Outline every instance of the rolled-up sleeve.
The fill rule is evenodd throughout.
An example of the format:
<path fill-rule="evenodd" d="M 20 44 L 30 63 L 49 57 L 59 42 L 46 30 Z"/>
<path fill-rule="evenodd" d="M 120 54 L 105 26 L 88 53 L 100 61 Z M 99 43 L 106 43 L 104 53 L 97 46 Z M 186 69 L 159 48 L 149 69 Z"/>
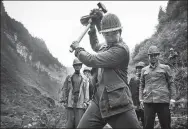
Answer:
<path fill-rule="evenodd" d="M 106 68 L 104 67 L 109 68 L 114 67 L 121 63 L 126 58 L 128 53 L 127 52 L 123 47 L 115 46 L 106 51 L 95 54 L 91 54 L 85 51 L 81 51 L 77 56 L 81 62 L 82 62 L 86 65 L 90 67 L 99 68 Z"/>
<path fill-rule="evenodd" d="M 175 100 L 176 96 L 176 89 L 174 84 L 174 80 L 172 76 L 172 72 L 169 66 L 166 67 L 167 78 L 168 86 L 170 93 L 170 98 Z"/>

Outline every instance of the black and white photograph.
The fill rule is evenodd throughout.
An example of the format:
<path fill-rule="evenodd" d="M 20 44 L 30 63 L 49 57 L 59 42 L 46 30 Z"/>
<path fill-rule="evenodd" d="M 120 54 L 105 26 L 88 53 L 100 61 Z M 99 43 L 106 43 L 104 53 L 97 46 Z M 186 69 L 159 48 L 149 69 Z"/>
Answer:
<path fill-rule="evenodd" d="M 188 76 L 187 69 L 188 65 L 187 52 L 188 39 L 187 28 L 187 14 L 188 4 L 187 0 L 138 1 L 18 1 L 2 0 L 1 5 L 1 100 L 0 106 L 1 112 L 1 124 L 0 128 L 42 128 L 89 129 L 89 128 L 102 129 L 188 129 L 187 118 L 187 108 Z"/>

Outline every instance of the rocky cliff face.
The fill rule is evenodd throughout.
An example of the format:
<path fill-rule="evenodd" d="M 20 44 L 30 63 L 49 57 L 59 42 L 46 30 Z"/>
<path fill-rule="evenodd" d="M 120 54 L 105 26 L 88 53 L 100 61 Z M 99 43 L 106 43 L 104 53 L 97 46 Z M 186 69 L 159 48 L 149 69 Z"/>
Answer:
<path fill-rule="evenodd" d="M 17 55 L 17 58 L 21 59 L 21 60 L 25 65 L 29 65 L 29 67 L 34 68 L 35 68 L 35 72 L 39 73 L 37 74 L 44 73 L 46 74 L 46 77 L 49 77 L 49 80 L 54 81 L 55 81 L 61 85 L 62 85 L 63 82 L 67 74 L 67 69 L 64 67 L 63 66 L 61 67 L 56 64 L 50 64 L 47 66 L 43 64 L 40 60 L 36 61 L 33 61 L 33 53 L 29 51 L 29 49 L 24 44 L 24 43 L 19 40 L 16 34 L 13 34 L 13 35 L 5 29 L 4 29 L 2 33 L 3 39 L 7 40 L 7 41 L 11 43 L 9 45 L 11 46 L 5 46 L 8 47 L 13 46 L 12 50 L 13 50 L 14 53 L 12 53 Z M 5 42 L 1 42 L 2 44 L 6 44 L 6 41 Z M 2 47 L 2 49 L 2 54 L 4 51 Z M 61 88 L 61 86 L 59 87 L 57 87 L 57 89 Z M 16 64 L 14 64 L 16 68 L 17 67 Z M 58 98 L 58 96 L 57 96 L 54 98 Z M 4 58 L 3 55 L 2 58 Z M 4 63 L 3 61 L 2 64 Z"/>
<path fill-rule="evenodd" d="M 57 102 L 60 96 L 60 90 L 62 87 L 64 80 L 67 75 L 67 69 L 55 58 L 52 55 L 48 50 L 46 46 L 44 41 L 36 37 L 32 37 L 24 26 L 19 22 L 9 17 L 5 10 L 2 1 L 1 3 L 1 67 L 1 127 L 6 127 L 10 128 L 19 127 L 27 127 L 29 123 L 32 127 L 50 127 L 62 127 L 63 121 L 65 115 L 60 115 L 65 112 L 60 106 L 59 108 Z M 42 118 L 45 113 L 46 117 L 46 121 Z M 43 114 L 40 113 L 43 112 Z"/>

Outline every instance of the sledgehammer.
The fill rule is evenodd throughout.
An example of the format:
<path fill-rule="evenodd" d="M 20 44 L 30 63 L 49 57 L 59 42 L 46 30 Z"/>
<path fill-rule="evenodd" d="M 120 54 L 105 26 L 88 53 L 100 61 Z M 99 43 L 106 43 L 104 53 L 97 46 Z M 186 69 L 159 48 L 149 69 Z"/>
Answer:
<path fill-rule="evenodd" d="M 86 28 L 85 29 L 80 36 L 80 37 L 76 40 L 79 44 L 80 42 L 86 33 L 89 29 L 91 25 L 92 19 L 91 21 L 91 17 L 88 22 L 90 23 L 86 26 Z M 72 48 L 71 46 L 69 51 L 72 53 L 74 50 Z"/>
<path fill-rule="evenodd" d="M 93 13 L 95 14 L 84 16 L 80 19 L 82 20 L 80 20 L 83 25 L 87 25 L 85 29 L 76 41 L 79 43 L 80 43 L 80 42 L 85 35 L 86 33 L 89 29 L 91 25 L 92 21 L 92 19 L 98 17 L 97 14 L 98 13 Z M 99 9 L 95 9 L 99 11 L 100 11 L 104 13 L 108 12 L 107 11 L 104 5 L 100 2 L 96 5 L 98 5 Z M 70 47 L 69 51 L 72 53 L 74 50 L 73 51 L 72 47 Z M 97 26 L 98 31 L 101 29 L 99 28 L 101 27 Z M 100 15 L 101 19 L 102 19 L 102 18 Z"/>

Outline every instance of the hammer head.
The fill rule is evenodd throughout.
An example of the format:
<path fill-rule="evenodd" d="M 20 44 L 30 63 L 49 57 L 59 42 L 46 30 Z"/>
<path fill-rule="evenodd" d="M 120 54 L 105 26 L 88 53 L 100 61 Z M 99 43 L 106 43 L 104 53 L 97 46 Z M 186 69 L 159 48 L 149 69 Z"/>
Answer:
<path fill-rule="evenodd" d="M 100 9 L 105 13 L 107 12 L 107 10 L 105 6 L 103 6 L 105 5 L 100 2 L 97 4 Z"/>
<path fill-rule="evenodd" d="M 90 14 L 85 16 L 81 17 L 80 21 L 82 25 L 87 26 L 88 24 L 89 19 L 92 19 L 92 22 L 95 23 L 96 26 L 99 32 L 101 30 L 100 25 L 100 21 L 102 20 L 103 14 L 104 13 L 108 12 L 107 11 L 106 7 L 100 2 L 97 4 L 99 8 L 97 9 L 95 9 L 91 10 Z"/>

